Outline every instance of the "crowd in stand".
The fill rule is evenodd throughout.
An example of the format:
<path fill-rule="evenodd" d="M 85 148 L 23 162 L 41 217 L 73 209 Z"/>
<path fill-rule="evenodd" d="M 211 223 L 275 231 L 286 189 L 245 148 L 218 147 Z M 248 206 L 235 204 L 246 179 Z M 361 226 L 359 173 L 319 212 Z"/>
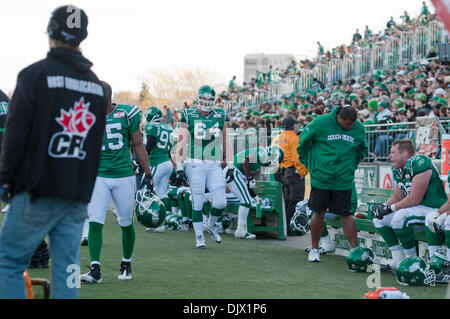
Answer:
<path fill-rule="evenodd" d="M 251 127 L 272 129 L 282 127 L 282 119 L 290 117 L 298 121 L 300 127 L 304 127 L 316 117 L 329 112 L 337 105 L 345 106 L 349 105 L 357 109 L 361 122 L 368 124 L 393 123 L 391 128 L 399 128 L 405 122 L 414 122 L 417 116 L 431 116 L 431 112 L 440 117 L 450 117 L 447 88 L 450 84 L 450 68 L 446 65 L 440 63 L 438 59 L 430 59 L 437 56 L 436 48 L 431 48 L 427 58 L 419 62 L 402 65 L 392 65 L 388 68 L 383 70 L 377 70 L 368 75 L 353 79 L 335 82 L 327 86 L 315 79 L 310 89 L 305 92 L 284 96 L 277 101 L 260 104 L 258 108 L 250 107 L 236 107 L 230 111 L 230 126 L 234 128 L 240 127 L 246 129 Z M 311 61 L 307 60 L 298 62 L 294 61 L 284 70 L 275 70 L 271 67 L 266 74 L 261 72 L 249 83 L 245 83 L 240 87 L 236 82 L 236 76 L 231 80 L 227 90 L 221 94 L 218 100 L 219 105 L 237 99 L 239 95 L 246 94 L 250 95 L 256 90 L 264 90 L 273 82 L 290 75 L 298 75 L 300 68 L 311 68 L 318 63 L 325 63 L 334 56 L 338 58 L 349 52 L 353 52 L 360 47 L 369 46 L 387 36 L 394 36 L 405 30 L 412 30 L 420 25 L 425 25 L 438 18 L 429 11 L 424 2 L 422 10 L 417 18 L 411 19 L 406 11 L 402 17 L 402 24 L 396 24 L 392 16 L 389 20 L 384 31 L 373 34 L 367 26 L 363 37 L 358 32 L 352 37 L 353 43 L 347 46 L 343 45 L 325 53 L 322 46 L 318 43 L 320 47 L 317 57 Z M 374 142 L 370 151 L 376 154 Z"/>

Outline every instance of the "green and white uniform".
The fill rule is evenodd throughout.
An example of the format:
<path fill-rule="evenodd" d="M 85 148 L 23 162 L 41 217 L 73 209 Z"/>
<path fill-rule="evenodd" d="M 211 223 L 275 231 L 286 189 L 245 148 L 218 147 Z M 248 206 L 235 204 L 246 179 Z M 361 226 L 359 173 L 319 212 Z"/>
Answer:
<path fill-rule="evenodd" d="M 225 191 L 226 187 L 225 179 L 220 164 L 223 158 L 223 142 L 222 131 L 225 125 L 227 118 L 227 114 L 225 110 L 213 108 L 207 116 L 203 115 L 196 109 L 191 108 L 182 111 L 180 121 L 186 123 L 188 127 L 190 137 L 187 142 L 189 144 L 185 161 L 186 165 L 185 169 L 191 190 L 193 211 L 192 216 L 193 225 L 197 238 L 202 238 L 203 205 L 205 200 L 205 187 L 211 194 L 211 206 L 208 224 L 212 227 L 221 215 L 227 204 Z"/>
<path fill-rule="evenodd" d="M 393 176 L 397 187 L 403 192 L 404 196 L 409 196 L 412 184 L 412 181 L 415 176 L 428 170 L 432 171 L 429 183 L 423 199 L 419 205 L 398 210 L 386 216 L 381 219 L 373 219 L 374 224 L 390 248 L 395 247 L 399 247 L 399 241 L 406 252 L 415 249 L 415 244 L 414 229 L 424 229 L 426 215 L 434 211 L 447 201 L 447 196 L 437 169 L 432 162 L 427 156 L 420 154 L 415 154 L 408 159 L 403 169 L 396 169 L 392 167 Z M 395 235 L 390 229 L 394 230 Z"/>
<path fill-rule="evenodd" d="M 131 140 L 131 134 L 139 130 L 141 119 L 141 112 L 139 108 L 133 105 L 113 104 L 114 108 L 112 112 L 107 115 L 99 168 L 91 200 L 88 206 L 89 226 L 88 239 L 91 264 L 100 262 L 100 256 L 103 242 L 102 231 L 108 207 L 112 198 L 116 207 L 117 219 L 122 231 L 122 261 L 130 262 L 135 242 L 135 230 L 133 224 L 133 211 L 135 200 L 135 179 L 132 165 L 130 144 Z"/>
<path fill-rule="evenodd" d="M 172 135 L 173 129 L 170 125 L 152 121 L 147 124 L 145 128 L 145 134 L 148 136 L 154 136 L 156 140 L 155 145 L 151 151 L 149 157 L 151 172 L 153 178 L 156 195 L 162 200 L 168 198 L 167 192 L 170 176 L 173 170 L 173 166 L 170 157 L 170 151 L 172 147 Z M 167 207 L 168 201 L 164 203 Z"/>
<path fill-rule="evenodd" d="M 247 220 L 250 208 L 252 204 L 253 198 L 250 193 L 246 176 L 243 166 L 245 159 L 248 158 L 251 173 L 257 173 L 267 160 L 268 155 L 266 149 L 262 147 L 256 147 L 247 149 L 240 152 L 234 156 L 233 165 L 234 165 L 233 174 L 227 177 L 229 169 L 233 169 L 228 166 L 224 168 L 223 172 L 227 183 L 228 188 L 240 201 L 238 212 L 238 226 L 237 231 L 243 234 L 247 233 Z"/>
<path fill-rule="evenodd" d="M 137 106 L 120 104 L 114 106 L 113 111 L 107 115 L 105 130 L 98 173 L 90 203 L 88 207 L 89 221 L 104 224 L 107 209 L 110 202 L 111 196 L 115 203 L 117 209 L 119 225 L 123 226 L 128 226 L 132 224 L 135 183 L 134 174 L 132 166 L 130 140 L 131 142 L 131 133 L 138 131 L 141 120 L 141 111 Z"/>

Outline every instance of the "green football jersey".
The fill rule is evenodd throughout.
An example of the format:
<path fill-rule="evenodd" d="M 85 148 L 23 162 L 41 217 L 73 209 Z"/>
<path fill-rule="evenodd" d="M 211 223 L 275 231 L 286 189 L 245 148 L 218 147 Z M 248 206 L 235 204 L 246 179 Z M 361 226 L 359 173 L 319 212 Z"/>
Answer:
<path fill-rule="evenodd" d="M 395 181 L 403 192 L 404 196 L 409 196 L 413 177 L 427 170 L 432 170 L 432 174 L 424 197 L 420 205 L 422 205 L 434 208 L 438 208 L 444 204 L 447 200 L 447 195 L 444 188 L 443 183 L 440 178 L 440 175 L 437 169 L 429 158 L 422 154 L 416 154 L 409 158 L 405 165 L 405 169 L 395 169 L 392 167 L 393 176 Z"/>
<path fill-rule="evenodd" d="M 98 172 L 98 176 L 102 177 L 115 178 L 125 177 L 134 175 L 132 167 L 130 139 L 132 133 L 139 129 L 141 121 L 141 110 L 137 107 L 133 105 L 120 104 L 114 105 L 114 109 L 111 113 L 107 115 L 99 168 Z"/>
<path fill-rule="evenodd" d="M 145 130 L 146 136 L 150 135 L 156 137 L 156 144 L 149 155 L 150 166 L 155 166 L 159 164 L 170 160 L 170 152 L 172 145 L 172 135 L 173 129 L 170 125 L 156 122 L 151 122 L 146 125 Z"/>
<path fill-rule="evenodd" d="M 263 161 L 265 161 L 267 156 L 267 152 L 264 148 L 260 147 L 254 147 L 240 152 L 236 155 L 234 157 L 233 165 L 241 172 L 245 175 L 245 172 L 242 165 L 245 158 L 251 156 L 249 159 L 250 163 L 250 169 L 251 173 L 257 173 L 263 165 Z"/>
<path fill-rule="evenodd" d="M 190 145 L 188 149 L 186 159 L 193 159 L 213 161 L 221 161 L 223 158 L 223 147 L 222 130 L 227 119 L 227 114 L 225 110 L 216 108 L 214 109 L 206 116 L 200 113 L 197 109 L 190 108 L 184 110 L 181 114 L 180 121 L 187 123 L 190 134 Z"/>

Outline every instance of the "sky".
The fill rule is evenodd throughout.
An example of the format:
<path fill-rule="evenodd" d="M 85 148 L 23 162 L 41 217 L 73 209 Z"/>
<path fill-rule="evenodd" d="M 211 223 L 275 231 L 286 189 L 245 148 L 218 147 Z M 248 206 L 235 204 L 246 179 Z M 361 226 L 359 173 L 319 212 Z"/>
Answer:
<path fill-rule="evenodd" d="M 142 79 L 154 68 L 168 69 L 188 67 L 212 69 L 226 85 L 233 75 L 242 83 L 244 68 L 244 55 L 257 53 L 274 54 L 295 54 L 305 57 L 312 57 L 317 53 L 317 40 L 328 50 L 340 44 L 349 44 L 356 29 L 362 34 L 366 24 L 375 32 L 383 29 L 392 15 L 397 23 L 405 10 L 413 17 L 417 16 L 422 6 L 422 0 L 228 0 L 161 0 L 157 1 L 123 0 L 73 0 L 69 2 L 57 0 L 0 0 L 0 88 L 8 94 L 14 90 L 18 73 L 27 66 L 45 57 L 48 50 L 48 39 L 46 29 L 52 10 L 61 5 L 72 4 L 85 10 L 89 19 L 87 39 L 81 43 L 83 54 L 94 63 L 93 70 L 98 76 L 111 84 L 114 91 L 139 91 Z M 434 12 L 432 2 L 427 0 L 426 4 Z"/>

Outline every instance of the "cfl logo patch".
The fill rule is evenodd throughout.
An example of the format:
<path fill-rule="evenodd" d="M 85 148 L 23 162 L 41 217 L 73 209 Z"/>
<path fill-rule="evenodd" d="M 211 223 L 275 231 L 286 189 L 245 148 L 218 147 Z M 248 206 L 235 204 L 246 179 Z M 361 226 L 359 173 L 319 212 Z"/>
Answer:
<path fill-rule="evenodd" d="M 68 112 L 63 109 L 60 110 L 60 116 L 54 119 L 64 128 L 62 132 L 55 133 L 52 137 L 49 144 L 48 152 L 51 157 L 58 158 L 76 158 L 82 160 L 86 157 L 86 153 L 83 149 L 85 139 L 90 129 L 94 124 L 96 119 L 94 114 L 88 111 L 90 104 L 89 102 L 85 103 L 83 96 L 82 98 L 74 103 L 74 108 L 70 108 Z"/>

